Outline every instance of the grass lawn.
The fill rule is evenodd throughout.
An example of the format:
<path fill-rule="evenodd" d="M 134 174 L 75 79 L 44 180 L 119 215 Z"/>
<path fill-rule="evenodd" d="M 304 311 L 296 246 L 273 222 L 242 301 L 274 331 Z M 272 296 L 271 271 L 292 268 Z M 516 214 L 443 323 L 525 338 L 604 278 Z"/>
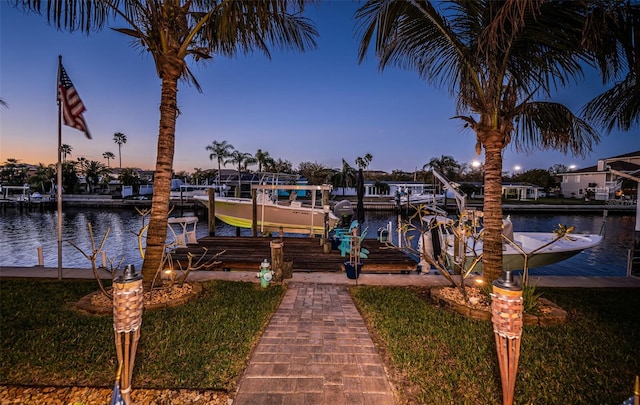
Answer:
<path fill-rule="evenodd" d="M 550 327 L 525 326 L 515 392 L 515 404 L 620 404 L 632 394 L 634 377 L 640 372 L 640 289 L 559 289 L 539 288 L 543 295 L 569 312 L 566 324 Z M 395 386 L 399 388 L 404 404 L 501 404 L 501 389 L 493 331 L 491 322 L 473 320 L 436 306 L 426 298 L 426 289 L 363 286 L 351 289 L 354 299 L 364 316 L 386 362 Z M 282 298 L 286 287 L 274 285 L 264 290 L 254 283 L 212 281 L 204 283 L 202 298 L 183 306 L 146 312 L 143 317 L 142 331 L 133 374 L 133 388 L 180 388 L 234 390 L 254 345 Z M 4 280 L 0 282 L 0 351 L 0 385 L 68 385 L 109 387 L 113 385 L 116 367 L 112 316 L 84 316 L 71 308 L 80 297 L 96 290 L 95 281 Z"/>
<path fill-rule="evenodd" d="M 200 299 L 178 307 L 144 312 L 133 377 L 134 388 L 183 388 L 227 390 L 233 389 L 246 364 L 253 347 L 285 292 L 285 288 L 278 285 L 264 290 L 258 284 L 218 281 L 203 283 L 203 293 Z M 95 281 L 72 281 L 4 280 L 0 281 L 0 321 L 3 329 L 0 335 L 0 384 L 43 385 L 113 386 L 117 365 L 112 316 L 90 316 L 81 314 L 72 309 L 73 303 L 83 296 L 98 289 Z"/>
<path fill-rule="evenodd" d="M 640 373 L 640 291 L 636 289 L 540 289 L 544 296 L 568 311 L 569 319 L 564 325 L 549 327 L 525 326 L 515 392 L 515 404 L 619 404 L 632 395 L 635 376 Z M 491 322 L 472 320 L 434 305 L 425 297 L 426 291 L 412 288 L 370 287 L 356 287 L 351 292 L 377 342 L 381 347 L 396 384 L 408 404 L 502 404 L 501 387 L 494 337 Z"/>

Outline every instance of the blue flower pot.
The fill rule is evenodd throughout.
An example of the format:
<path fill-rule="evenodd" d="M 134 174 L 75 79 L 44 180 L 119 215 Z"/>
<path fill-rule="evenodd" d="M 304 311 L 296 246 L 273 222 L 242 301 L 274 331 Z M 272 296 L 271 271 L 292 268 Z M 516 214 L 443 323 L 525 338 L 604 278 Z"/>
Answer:
<path fill-rule="evenodd" d="M 346 272 L 347 277 L 350 279 L 356 279 L 358 278 L 361 271 L 362 265 L 362 263 L 358 263 L 354 265 L 352 264 L 348 261 L 347 260 L 344 264 Z"/>

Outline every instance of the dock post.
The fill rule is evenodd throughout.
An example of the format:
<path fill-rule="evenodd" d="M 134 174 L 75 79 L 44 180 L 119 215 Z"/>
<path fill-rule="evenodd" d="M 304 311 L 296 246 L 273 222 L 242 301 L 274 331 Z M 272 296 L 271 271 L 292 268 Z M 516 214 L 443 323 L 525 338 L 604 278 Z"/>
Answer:
<path fill-rule="evenodd" d="M 209 236 L 215 236 L 215 189 L 211 188 L 207 190 L 208 194 L 208 222 Z"/>
<path fill-rule="evenodd" d="M 37 248 L 38 264 L 39 267 L 43 267 L 44 265 L 43 249 L 42 246 L 38 246 Z"/>
<path fill-rule="evenodd" d="M 252 188 L 251 192 L 252 198 L 252 235 L 253 237 L 257 237 L 257 192 L 255 188 Z"/>
<path fill-rule="evenodd" d="M 281 241 L 270 241 L 271 256 L 271 260 L 272 268 L 274 272 L 274 281 L 278 281 L 278 282 L 283 280 L 283 272 L 284 258 L 283 247 L 284 243 Z"/>
<path fill-rule="evenodd" d="M 329 242 L 328 237 L 328 223 L 330 207 L 329 202 L 328 190 L 324 189 L 323 188 L 321 197 L 324 216 L 324 227 L 323 234 L 321 240 L 321 245 L 323 246 L 323 250 L 327 253 L 326 246 Z M 330 244 L 329 246 L 329 252 L 330 250 Z"/>

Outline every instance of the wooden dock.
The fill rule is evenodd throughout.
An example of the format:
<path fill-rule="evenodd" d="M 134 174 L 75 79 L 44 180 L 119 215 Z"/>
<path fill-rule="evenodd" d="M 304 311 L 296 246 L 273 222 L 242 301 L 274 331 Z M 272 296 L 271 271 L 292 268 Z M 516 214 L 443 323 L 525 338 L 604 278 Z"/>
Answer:
<path fill-rule="evenodd" d="M 271 261 L 270 241 L 281 241 L 281 238 L 255 237 L 205 237 L 198 240 L 198 244 L 189 244 L 185 247 L 177 248 L 171 255 L 174 262 L 179 262 L 186 267 L 188 253 L 193 254 L 193 261 L 203 258 L 201 263 L 210 261 L 216 253 L 225 252 L 217 258 L 221 262 L 208 270 L 234 270 L 259 271 L 260 263 L 265 259 Z M 340 251 L 334 250 L 325 254 L 319 238 L 286 237 L 282 239 L 284 246 L 284 261 L 293 261 L 293 272 L 336 272 L 344 270 L 344 263 L 349 257 L 342 257 Z M 396 249 L 385 248 L 385 244 L 375 239 L 365 239 L 361 245 L 370 252 L 367 258 L 362 259 L 362 273 L 405 273 L 417 270 L 417 262 L 406 254 Z"/>

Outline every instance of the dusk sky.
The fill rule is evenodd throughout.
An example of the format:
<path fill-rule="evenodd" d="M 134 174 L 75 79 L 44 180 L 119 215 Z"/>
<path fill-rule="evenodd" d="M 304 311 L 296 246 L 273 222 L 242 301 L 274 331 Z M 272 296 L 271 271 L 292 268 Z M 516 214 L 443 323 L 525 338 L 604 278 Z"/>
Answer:
<path fill-rule="evenodd" d="M 474 155 L 475 136 L 470 130 L 463 130 L 461 121 L 449 118 L 456 115 L 453 97 L 419 79 L 416 72 L 389 68 L 380 73 L 373 55 L 358 65 L 354 12 L 359 4 L 345 1 L 335 1 L 308 8 L 305 14 L 314 21 L 319 32 L 318 49 L 302 52 L 273 50 L 272 61 L 258 53 L 233 59 L 217 58 L 212 62 L 189 63 L 204 93 L 181 81 L 177 100 L 180 111 L 176 132 L 174 171 L 217 168 L 205 148 L 214 141 L 227 141 L 240 151 L 254 154 L 258 148 L 269 152 L 272 157 L 290 160 L 295 167 L 302 161 L 315 161 L 328 167 L 340 168 L 342 157 L 354 167 L 356 157 L 369 153 L 374 157 L 368 169 L 386 171 L 419 169 L 432 158 L 447 154 L 464 163 L 484 159 Z M 87 36 L 80 33 L 60 32 L 48 25 L 44 16 L 23 13 L 0 1 L 0 96 L 10 107 L 0 109 L 0 163 L 14 157 L 24 164 L 53 163 L 57 160 L 57 124 L 56 81 L 58 55 L 62 55 L 64 66 L 87 109 L 84 116 L 93 137 L 90 141 L 78 130 L 63 126 L 62 142 L 72 147 L 71 160 L 82 157 L 107 164 L 102 154 L 108 151 L 117 155 L 110 165 L 118 167 L 118 147 L 112 139 L 115 132 L 125 133 L 128 142 L 122 146 L 122 166 L 154 169 L 159 117 L 160 85 L 151 56 L 132 46 L 128 37 L 109 29 Z M 586 159 L 564 155 L 558 152 L 517 153 L 509 146 L 504 153 L 504 171 L 512 171 L 518 164 L 524 171 L 535 168 L 546 169 L 558 163 L 583 167 L 595 165 L 598 159 L 640 150 L 640 137 L 637 129 L 627 133 L 602 134 L 602 141 Z M 586 102 L 603 89 L 596 79 L 562 91 L 556 100 L 564 103 L 575 112 Z M 125 27 L 114 22 L 110 27 Z"/>

